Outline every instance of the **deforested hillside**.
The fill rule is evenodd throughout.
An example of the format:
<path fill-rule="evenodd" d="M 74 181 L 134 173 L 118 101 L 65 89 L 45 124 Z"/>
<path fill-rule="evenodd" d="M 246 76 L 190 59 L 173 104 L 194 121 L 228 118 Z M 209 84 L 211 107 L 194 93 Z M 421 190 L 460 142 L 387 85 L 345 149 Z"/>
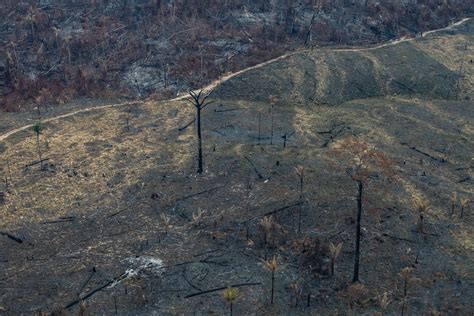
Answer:
<path fill-rule="evenodd" d="M 449 41 L 450 31 L 444 31 L 445 37 L 439 38 L 439 33 L 429 34 L 415 40 L 406 39 L 372 48 L 308 50 L 292 54 L 285 58 L 261 68 L 249 71 L 222 84 L 217 93 L 224 98 L 264 101 L 271 95 L 279 94 L 286 102 L 304 104 L 330 104 L 334 105 L 351 100 L 392 95 L 416 96 L 444 100 L 459 98 L 461 93 L 464 97 L 472 96 L 473 86 L 465 72 L 473 70 L 472 53 L 472 31 L 474 23 L 468 22 L 459 27 L 460 32 Z M 462 84 L 458 87 L 458 80 L 461 77 Z"/>
<path fill-rule="evenodd" d="M 0 124 L 25 128 L 0 134 L 0 307 L 0 314 L 183 315 L 400 315 L 472 315 L 474 307 L 473 127 L 473 21 L 467 19 L 446 31 L 429 33 L 415 39 L 371 48 L 319 49 L 300 51 L 226 77 L 207 89 L 168 101 L 147 100 L 102 106 L 56 117 L 48 112 L 42 112 L 43 117 L 12 115 L 0 117 Z M 198 139 L 202 137 L 203 173 L 197 172 Z M 199 118 L 195 108 L 202 107 Z"/>
<path fill-rule="evenodd" d="M 144 98 L 167 99 L 179 92 L 197 88 L 229 72 L 233 72 L 272 58 L 286 51 L 317 46 L 370 45 L 407 36 L 415 36 L 427 30 L 444 27 L 463 17 L 473 16 L 473 7 L 470 1 L 456 0 L 377 1 L 373 0 L 260 0 L 256 1 L 240 0 L 229 1 L 207 0 L 158 0 L 30 1 L 1 1 L 0 6 L 0 81 L 0 110 L 23 111 L 38 106 L 58 106 L 78 98 Z"/>

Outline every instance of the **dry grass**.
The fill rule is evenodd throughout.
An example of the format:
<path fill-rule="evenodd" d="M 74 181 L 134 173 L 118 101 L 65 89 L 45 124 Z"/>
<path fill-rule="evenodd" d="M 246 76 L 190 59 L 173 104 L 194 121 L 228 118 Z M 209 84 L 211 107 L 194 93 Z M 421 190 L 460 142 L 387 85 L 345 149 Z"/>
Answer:
<path fill-rule="evenodd" d="M 304 194 L 309 206 L 303 210 L 302 234 L 325 239 L 335 235 L 334 244 L 352 245 L 354 199 L 355 189 L 345 173 L 331 169 L 326 152 L 333 142 L 349 136 L 358 136 L 395 160 L 397 176 L 389 191 L 380 189 L 375 185 L 368 188 L 365 205 L 371 216 L 366 216 L 363 259 L 364 299 L 352 298 L 351 305 L 358 308 L 367 308 L 366 293 L 383 293 L 397 282 L 396 272 L 402 267 L 413 263 L 415 250 L 422 252 L 423 267 L 416 273 L 426 277 L 438 269 L 447 269 L 454 279 L 473 278 L 467 263 L 474 261 L 473 217 L 469 211 L 462 220 L 449 218 L 449 195 L 454 191 L 469 198 L 473 193 L 472 180 L 459 181 L 473 176 L 471 164 L 474 132 L 466 123 L 473 120 L 472 102 L 422 98 L 417 99 L 404 95 L 353 99 L 333 107 L 306 101 L 309 94 L 325 96 L 335 77 L 330 78 L 332 61 L 340 60 L 326 52 L 320 56 L 300 57 L 289 62 L 288 67 L 292 70 L 312 62 L 321 70 L 320 79 L 310 88 L 302 87 L 308 80 L 304 72 L 294 73 L 284 80 L 294 80 L 290 101 L 279 95 L 275 108 L 275 146 L 269 146 L 268 90 L 272 89 L 271 82 L 263 83 L 265 100 L 249 101 L 245 98 L 221 100 L 203 112 L 205 174 L 195 177 L 195 139 L 193 126 L 180 133 L 177 129 L 193 119 L 194 109 L 183 102 L 147 102 L 132 109 L 131 131 L 125 131 L 125 109 L 115 108 L 87 113 L 47 124 L 42 136 L 44 156 L 48 158 L 49 171 L 23 167 L 37 159 L 33 131 L 23 132 L 5 141 L 6 149 L 0 156 L 2 164 L 7 158 L 11 161 L 12 181 L 5 204 L 0 206 L 2 217 L 0 231 L 7 231 L 36 246 L 18 245 L 0 235 L 3 254 L 10 260 L 2 266 L 6 277 L 0 283 L 5 288 L 13 281 L 18 288 L 3 293 L 7 305 L 17 299 L 28 309 L 34 306 L 60 307 L 73 298 L 93 265 L 104 273 L 92 282 L 90 288 L 125 271 L 124 259 L 140 254 L 156 256 L 168 265 L 195 260 L 200 253 L 217 249 L 221 256 L 211 257 L 220 264 L 196 263 L 185 270 L 202 289 L 242 282 L 242 276 L 258 281 L 267 282 L 258 264 L 263 254 L 257 227 L 260 215 L 299 200 L 299 189 L 294 172 L 295 165 L 304 167 Z M 201 301 L 208 307 L 223 301 L 210 296 L 185 301 L 169 289 L 187 293 L 196 291 L 171 267 L 170 276 L 152 279 L 155 286 L 146 297 L 159 297 L 161 312 L 191 313 Z M 340 252 L 335 279 L 313 280 L 312 274 L 304 275 L 303 288 L 317 291 L 337 287 L 350 277 L 353 255 Z M 411 199 L 414 195 L 429 199 L 431 207 L 426 231 L 437 235 L 421 237 L 413 233 L 416 214 L 411 213 Z M 279 274 L 275 300 L 281 311 L 292 313 L 280 301 L 286 295 L 285 286 L 294 283 L 302 272 L 283 261 L 284 272 Z M 262 288 L 243 289 L 238 306 L 248 313 L 265 310 Z M 385 75 L 381 60 L 371 51 L 356 55 L 372 61 L 377 82 Z M 92 297 L 90 308 L 109 313 L 111 304 L 107 295 Z M 320 310 L 333 311 L 345 303 L 331 293 Z M 292 261 L 287 244 L 281 242 L 271 249 L 283 260 Z M 289 214 L 279 214 L 284 237 L 291 241 Z M 241 223 L 255 216 L 250 232 L 251 246 L 245 247 L 246 237 Z M 428 301 L 444 292 L 433 284 L 421 297 Z M 263 145 L 257 145 L 258 120 L 256 114 L 262 108 Z M 295 134 L 284 150 L 280 136 L 292 129 Z M 260 180 L 244 157 L 249 157 L 264 178 Z M 253 183 L 248 210 L 246 185 L 250 177 Z M 109 295 L 122 295 L 121 285 L 107 290 Z M 465 303 L 467 309 L 472 308 L 472 293 L 467 293 Z M 170 226 L 165 237 L 162 218 L 167 217 Z M 46 223 L 73 216 L 72 222 Z M 456 51 L 433 50 L 433 54 L 450 54 Z M 56 280 L 61 285 L 57 288 L 45 291 Z M 208 190 L 214 191 L 192 197 L 186 196 Z M 250 91 L 241 88 L 238 92 L 245 97 Z M 229 112 L 215 112 L 214 109 L 237 109 Z M 457 291 L 459 286 L 448 283 L 450 290 Z M 38 294 L 32 295 L 26 290 L 29 286 Z M 422 50 L 431 50 L 424 40 Z M 27 255 L 41 260 L 23 260 Z M 199 209 L 206 210 L 205 216 L 199 215 Z M 395 303 L 386 307 L 389 314 Z M 347 71 L 341 77 L 349 81 Z"/>

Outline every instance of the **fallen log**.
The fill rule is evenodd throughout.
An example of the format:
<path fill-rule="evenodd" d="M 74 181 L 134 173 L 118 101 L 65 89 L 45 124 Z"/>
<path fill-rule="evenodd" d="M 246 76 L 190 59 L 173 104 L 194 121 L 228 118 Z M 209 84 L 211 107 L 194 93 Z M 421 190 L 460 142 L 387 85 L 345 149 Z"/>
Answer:
<path fill-rule="evenodd" d="M 330 240 L 338 236 L 344 232 L 346 230 L 342 230 L 328 237 L 327 240 Z"/>
<path fill-rule="evenodd" d="M 294 207 L 302 205 L 306 202 L 303 201 L 300 201 L 294 204 L 285 206 L 272 211 L 270 211 L 259 216 L 260 217 L 266 216 L 273 215 L 277 213 L 288 209 Z"/>
<path fill-rule="evenodd" d="M 241 224 L 245 224 L 257 218 L 263 217 L 266 216 L 273 215 L 279 212 L 286 210 L 290 208 L 299 206 L 305 203 L 304 201 L 299 201 L 299 202 L 282 207 L 265 213 L 254 216 L 242 222 L 241 223 Z"/>
<path fill-rule="evenodd" d="M 194 119 L 188 123 L 184 126 L 179 128 L 178 131 L 181 131 L 179 132 L 183 131 L 193 124 L 195 121 L 195 119 Z"/>
<path fill-rule="evenodd" d="M 218 189 L 224 186 L 222 185 L 220 186 L 219 186 L 206 190 L 196 193 L 192 194 L 176 199 L 176 202 L 180 201 L 193 197 L 207 193 Z"/>
<path fill-rule="evenodd" d="M 196 257 L 207 254 L 216 252 L 222 250 L 220 249 L 213 249 L 215 250 L 210 250 L 205 252 L 194 255 L 194 257 Z"/>
<path fill-rule="evenodd" d="M 211 130 L 218 134 L 222 136 L 227 136 L 225 134 L 216 129 L 213 129 Z"/>
<path fill-rule="evenodd" d="M 238 109 L 234 108 L 236 109 L 223 109 L 221 110 L 215 109 L 214 112 L 219 113 L 224 112 L 237 111 L 242 109 Z"/>
<path fill-rule="evenodd" d="M 81 287 L 78 293 L 79 298 L 81 293 L 83 291 L 86 286 L 90 281 L 96 272 L 96 268 L 94 266 L 91 273 L 87 279 Z"/>
<path fill-rule="evenodd" d="M 410 97 L 411 95 L 412 94 L 416 92 L 412 89 L 412 88 L 405 84 L 399 81 L 392 78 L 392 81 L 396 83 L 410 92 Z"/>
<path fill-rule="evenodd" d="M 29 164 L 25 165 L 24 169 L 25 167 L 25 169 L 31 167 L 49 160 L 51 158 L 47 158 L 37 161 L 35 161 Z"/>
<path fill-rule="evenodd" d="M 443 158 L 439 158 L 431 155 L 419 149 L 414 146 L 411 146 L 404 142 L 399 143 L 406 146 L 412 150 L 425 156 L 428 157 L 433 160 L 436 161 L 443 163 L 447 162 L 448 161 Z"/>
<path fill-rule="evenodd" d="M 102 290 L 115 282 L 116 281 L 115 279 L 110 281 L 109 281 L 103 285 L 91 291 L 87 294 L 71 302 L 67 305 L 66 305 L 65 309 L 68 309 L 74 306 L 90 297 L 96 293 Z"/>
<path fill-rule="evenodd" d="M 387 234 L 388 233 L 383 233 L 382 236 L 387 237 L 398 240 L 403 241 L 414 243 L 416 243 L 418 242 L 410 239 L 400 237 Z"/>
<path fill-rule="evenodd" d="M 12 240 L 20 244 L 24 243 L 22 242 L 24 241 L 20 238 L 10 234 L 6 232 L 0 231 L 0 235 L 3 235 Z"/>
<path fill-rule="evenodd" d="M 68 217 L 64 217 L 57 219 L 59 220 L 50 221 L 46 221 L 41 224 L 52 224 L 66 222 L 70 222 L 75 220 L 76 218 L 75 216 L 72 216 Z"/>
<path fill-rule="evenodd" d="M 108 218 L 108 219 L 116 216 L 122 213 L 127 210 L 129 209 L 125 209 L 115 212 L 112 214 L 106 217 Z"/>
<path fill-rule="evenodd" d="M 128 276 L 128 272 L 124 272 L 119 276 L 113 279 L 98 287 L 86 294 L 87 295 L 82 296 L 66 305 L 65 309 L 68 309 L 78 304 L 83 301 L 92 296 L 96 293 L 102 290 L 116 282 L 118 282 L 122 280 Z"/>
<path fill-rule="evenodd" d="M 253 283 L 247 283 L 237 284 L 211 289 L 198 292 L 186 296 L 183 298 L 189 298 L 201 295 L 215 292 L 227 289 L 228 288 L 236 288 L 240 287 L 249 286 L 259 285 L 262 283 L 260 282 L 257 282 Z"/>
<path fill-rule="evenodd" d="M 251 160 L 246 156 L 244 156 L 244 157 L 249 163 L 250 164 L 257 175 L 259 179 L 263 179 L 264 178 L 260 172 L 258 170 Z"/>
<path fill-rule="evenodd" d="M 438 234 L 425 232 L 421 232 L 417 230 L 412 230 L 413 233 L 419 233 L 423 235 L 427 235 L 436 237 L 440 237 L 440 235 Z"/>
<path fill-rule="evenodd" d="M 459 167 L 453 170 L 460 171 L 465 170 L 469 170 L 473 168 L 472 166 L 469 166 L 465 167 Z"/>
<path fill-rule="evenodd" d="M 345 130 L 346 126 L 346 124 L 344 123 L 334 126 L 329 132 L 329 134 L 331 134 L 330 138 L 323 143 L 320 147 L 321 148 L 327 148 L 331 141 L 332 141 L 337 137 Z M 334 133 L 335 130 L 340 127 L 341 128 Z"/>

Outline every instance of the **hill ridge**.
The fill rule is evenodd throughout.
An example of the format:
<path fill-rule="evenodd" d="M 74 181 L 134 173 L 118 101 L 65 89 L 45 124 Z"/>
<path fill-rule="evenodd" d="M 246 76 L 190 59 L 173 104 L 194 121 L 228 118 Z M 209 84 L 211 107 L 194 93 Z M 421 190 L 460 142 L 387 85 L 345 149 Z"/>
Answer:
<path fill-rule="evenodd" d="M 208 85 L 195 91 L 213 89 L 234 78 L 249 71 L 261 68 L 290 57 L 300 54 L 315 52 L 310 49 L 304 49 L 282 55 L 278 57 L 264 62 L 221 77 Z M 148 100 L 133 100 L 135 101 L 130 101 L 106 105 L 96 106 L 78 110 L 53 117 L 44 119 L 43 122 L 46 123 L 73 116 L 82 113 L 110 108 L 126 106 L 126 105 L 143 103 Z M 393 46 L 419 39 L 414 37 L 412 38 L 402 38 L 395 41 L 390 41 L 373 47 L 351 48 L 340 48 L 330 49 L 329 52 L 359 52 L 370 51 Z M 471 20 L 471 17 L 467 17 L 446 27 L 426 32 L 421 36 L 424 37 L 435 33 L 453 29 Z M 0 135 L 0 141 L 3 141 L 15 134 L 33 127 L 33 124 L 28 124 Z M 187 98 L 187 94 L 185 94 L 166 101 L 170 102 L 183 100 L 183 99 Z"/>

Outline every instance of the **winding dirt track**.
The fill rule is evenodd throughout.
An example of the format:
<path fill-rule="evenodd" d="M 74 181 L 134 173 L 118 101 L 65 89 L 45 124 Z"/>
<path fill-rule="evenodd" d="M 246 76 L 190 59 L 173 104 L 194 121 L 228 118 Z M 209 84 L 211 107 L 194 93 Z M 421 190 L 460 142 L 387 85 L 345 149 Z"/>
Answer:
<path fill-rule="evenodd" d="M 292 56 L 296 54 L 307 52 L 311 50 L 305 49 L 307 50 L 301 50 L 289 53 L 270 60 L 224 76 L 214 81 L 207 86 L 203 87 L 202 90 L 208 90 L 216 88 L 222 83 L 248 71 L 260 68 L 272 63 Z M 64 118 L 76 115 L 77 114 L 98 110 L 146 102 L 140 100 L 100 106 L 91 107 L 79 110 L 42 120 L 45 123 L 55 121 Z M 350 52 L 367 51 L 378 49 L 385 47 L 397 45 L 401 43 L 415 40 L 417 38 L 402 38 L 396 41 L 392 41 L 369 48 L 359 48 L 333 49 L 332 51 Z M 429 31 L 424 33 L 423 37 L 434 33 L 452 29 L 468 21 L 473 18 L 465 18 L 444 28 Z M 0 135 L 0 141 L 3 141 L 14 134 L 31 128 L 34 124 L 29 124 Z M 184 94 L 168 101 L 178 101 L 187 98 L 187 94 Z"/>

